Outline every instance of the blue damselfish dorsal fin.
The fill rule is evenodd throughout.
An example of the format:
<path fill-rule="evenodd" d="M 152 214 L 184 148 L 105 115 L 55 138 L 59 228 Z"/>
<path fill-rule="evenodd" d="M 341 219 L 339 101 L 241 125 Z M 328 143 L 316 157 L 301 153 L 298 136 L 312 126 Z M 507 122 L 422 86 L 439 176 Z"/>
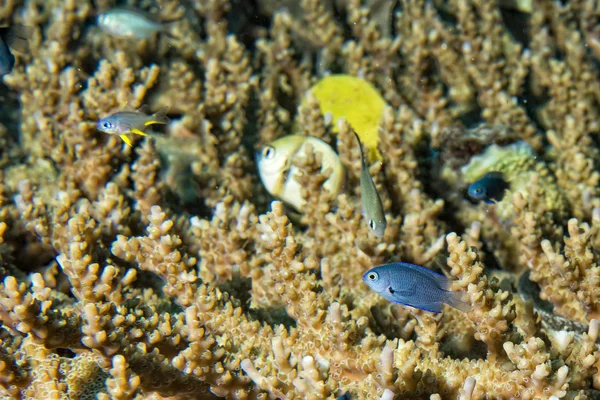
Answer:
<path fill-rule="evenodd" d="M 448 290 L 450 286 L 451 280 L 444 275 L 432 270 L 419 265 L 403 262 L 397 262 L 388 265 L 392 266 L 396 266 L 398 268 L 409 268 L 415 270 L 428 277 L 435 280 L 440 288 L 444 290 Z"/>

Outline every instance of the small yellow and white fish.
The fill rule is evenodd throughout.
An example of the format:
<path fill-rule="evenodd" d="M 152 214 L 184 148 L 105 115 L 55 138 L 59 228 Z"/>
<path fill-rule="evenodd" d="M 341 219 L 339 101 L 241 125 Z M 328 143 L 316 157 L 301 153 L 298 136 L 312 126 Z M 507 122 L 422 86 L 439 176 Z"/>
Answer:
<path fill-rule="evenodd" d="M 113 36 L 128 38 L 147 39 L 155 33 L 162 30 L 164 26 L 161 23 L 154 21 L 143 12 L 138 10 L 126 8 L 115 8 L 98 15 L 97 20 L 97 25 L 105 32 Z"/>
<path fill-rule="evenodd" d="M 383 237 L 387 226 L 387 223 L 382 203 L 375 185 L 369 172 L 364 157 L 362 144 L 356 131 L 352 130 L 359 144 L 361 163 L 360 182 L 361 194 L 361 198 L 363 210 L 363 214 L 372 233 L 377 237 Z"/>
<path fill-rule="evenodd" d="M 165 107 L 154 114 L 148 115 L 140 110 L 132 111 L 123 111 L 115 113 L 98 121 L 96 125 L 96 129 L 107 134 L 118 135 L 127 145 L 132 146 L 132 142 L 128 136 L 130 134 L 135 134 L 143 136 L 148 136 L 143 130 L 148 126 L 156 124 L 166 124 L 170 121 L 166 114 L 168 108 Z"/>
<path fill-rule="evenodd" d="M 306 156 L 306 147 L 310 144 L 314 152 L 322 154 L 322 171 L 331 168 L 331 175 L 323 184 L 324 189 L 335 195 L 343 191 L 345 176 L 344 168 L 337 154 L 328 144 L 317 138 L 308 136 L 296 135 L 289 135 L 278 139 L 256 152 L 255 156 L 261 180 L 269 193 L 301 212 L 305 202 L 301 194 L 301 186 L 295 178 L 301 173 L 293 164 L 295 158 Z"/>

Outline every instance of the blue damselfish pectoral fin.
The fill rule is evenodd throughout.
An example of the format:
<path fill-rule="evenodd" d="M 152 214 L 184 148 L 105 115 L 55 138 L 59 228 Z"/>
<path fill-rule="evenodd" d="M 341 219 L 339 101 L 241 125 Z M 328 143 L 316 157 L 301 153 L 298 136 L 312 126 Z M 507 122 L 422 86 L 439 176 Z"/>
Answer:
<path fill-rule="evenodd" d="M 417 291 L 417 284 L 415 283 L 410 283 L 407 285 L 400 286 L 394 287 L 389 287 L 388 290 L 389 294 L 396 297 L 400 297 L 409 298 L 414 295 Z"/>

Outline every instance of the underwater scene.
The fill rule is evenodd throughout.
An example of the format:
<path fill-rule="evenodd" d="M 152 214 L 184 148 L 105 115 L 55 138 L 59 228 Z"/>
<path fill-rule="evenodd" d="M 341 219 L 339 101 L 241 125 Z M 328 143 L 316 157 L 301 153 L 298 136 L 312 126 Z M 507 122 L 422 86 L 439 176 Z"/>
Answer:
<path fill-rule="evenodd" d="M 0 399 L 206 399 L 353 400 L 600 399 L 600 0 L 0 0 Z"/>

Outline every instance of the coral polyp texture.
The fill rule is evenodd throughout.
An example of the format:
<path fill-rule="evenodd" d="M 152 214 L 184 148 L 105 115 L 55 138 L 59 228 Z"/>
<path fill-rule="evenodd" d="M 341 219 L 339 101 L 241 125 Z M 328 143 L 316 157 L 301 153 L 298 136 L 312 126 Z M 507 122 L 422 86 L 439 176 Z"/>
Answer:
<path fill-rule="evenodd" d="M 353 399 L 600 399 L 600 189 L 600 69 L 600 9 L 596 1 L 380 0 L 155 0 L 131 1 L 7 0 L 0 4 L 1 25 L 30 27 L 29 51 L 17 54 L 13 71 L 2 77 L 0 120 L 0 396 L 17 399 L 335 399 L 343 395 Z M 362 274 L 375 266 L 399 261 L 417 264 L 447 275 L 471 308 L 467 313 L 446 306 L 439 315 L 389 302 L 362 282 Z M 311 145 L 293 161 L 301 211 L 271 197 L 263 186 L 253 152 L 289 134 L 314 136 L 334 148 L 344 169 L 343 191 L 327 191 L 323 186 L 333 172 L 323 166 L 323 154 Z M 361 214 L 360 157 L 352 121 L 369 121 L 358 133 L 368 138 L 368 167 L 386 215 L 387 228 L 382 238 L 374 237 Z M 147 127 L 146 136 L 130 135 L 132 147 L 94 128 L 107 115 L 143 107 L 152 113 L 168 107 L 169 124 Z M 160 26 L 145 38 L 111 36 L 95 23 L 97 16 L 118 6 L 138 10 Z M 496 204 L 476 203 L 465 195 L 470 184 L 492 171 L 503 172 L 509 186 Z M 352 88 L 318 84 L 325 79 L 368 88 L 377 107 L 360 107 Z"/>

